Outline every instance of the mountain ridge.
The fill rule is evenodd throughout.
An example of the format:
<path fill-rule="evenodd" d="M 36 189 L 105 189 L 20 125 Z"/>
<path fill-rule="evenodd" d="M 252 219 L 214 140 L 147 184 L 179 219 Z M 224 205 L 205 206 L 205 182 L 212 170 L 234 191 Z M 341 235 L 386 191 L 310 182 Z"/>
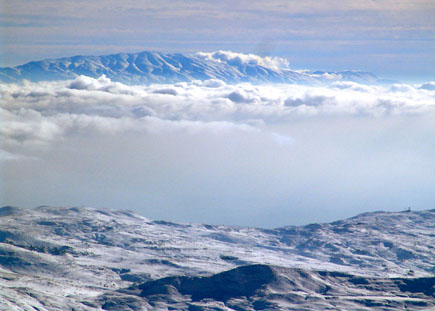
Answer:
<path fill-rule="evenodd" d="M 145 51 L 136 53 L 124 53 L 96 56 L 75 56 L 29 62 L 20 66 L 0 68 L 0 82 L 15 83 L 24 80 L 37 81 L 69 80 L 81 75 L 97 78 L 104 75 L 114 81 L 131 84 L 172 83 L 214 79 L 221 80 L 227 83 L 239 83 L 243 82 L 258 83 L 328 83 L 334 81 L 351 81 L 363 83 L 374 83 L 380 81 L 374 74 L 362 71 L 342 71 L 338 72 L 316 71 L 303 71 L 293 70 L 288 67 L 288 61 L 278 57 L 261 57 L 256 55 L 236 53 L 228 51 L 222 51 L 207 53 L 200 52 L 191 54 L 152 52 L 154 51 Z"/>
<path fill-rule="evenodd" d="M 103 209 L 90 207 L 40 207 L 29 209 L 6 206 L 0 209 L 0 303 L 9 310 L 65 310 L 69 309 L 82 310 L 165 310 L 169 307 L 179 310 L 289 310 L 303 310 L 317 305 L 317 309 L 333 308 L 339 310 L 395 310 L 399 309 L 424 310 L 433 306 L 434 260 L 435 210 L 417 211 L 363 213 L 355 217 L 328 223 L 266 229 L 150 220 L 132 211 Z M 223 284 L 228 281 L 241 290 L 231 296 Z M 243 282 L 245 273 L 252 274 L 252 282 Z M 223 290 L 219 293 L 209 292 L 215 286 Z"/>

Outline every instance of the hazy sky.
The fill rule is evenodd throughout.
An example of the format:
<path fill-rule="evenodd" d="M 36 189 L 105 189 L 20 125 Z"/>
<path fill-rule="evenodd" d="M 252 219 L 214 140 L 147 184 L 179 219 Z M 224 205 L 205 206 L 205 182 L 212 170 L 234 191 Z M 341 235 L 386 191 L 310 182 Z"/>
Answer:
<path fill-rule="evenodd" d="M 433 80 L 435 69 L 435 2 L 431 0 L 390 0 L 318 1 L 311 0 L 289 1 L 165 1 L 127 1 L 98 0 L 94 1 L 30 0 L 2 1 L 0 3 L 0 47 L 1 51 L 0 66 L 17 65 L 28 61 L 80 54 L 97 54 L 151 50 L 187 52 L 192 51 L 211 51 L 219 49 L 287 57 L 294 68 L 330 70 L 359 69 L 402 80 Z"/>
<path fill-rule="evenodd" d="M 368 86 L 350 82 L 336 82 L 329 86 L 276 85 L 258 86 L 249 84 L 229 85 L 219 81 L 180 83 L 172 85 L 128 86 L 102 78 L 79 77 L 75 80 L 11 85 L 0 84 L 0 142 L 0 160 L 2 188 L 0 203 L 29 207 L 40 205 L 65 206 L 92 206 L 116 209 L 132 209 L 152 219 L 164 219 L 219 224 L 250 225 L 269 227 L 337 220 L 364 212 L 378 210 L 400 211 L 410 206 L 414 209 L 430 209 L 435 201 L 435 82 L 417 85 Z"/>

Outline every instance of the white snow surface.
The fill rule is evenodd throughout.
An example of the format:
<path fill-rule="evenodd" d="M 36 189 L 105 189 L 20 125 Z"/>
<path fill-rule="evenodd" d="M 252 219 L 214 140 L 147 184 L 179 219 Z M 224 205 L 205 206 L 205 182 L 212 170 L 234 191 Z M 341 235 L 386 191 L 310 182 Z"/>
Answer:
<path fill-rule="evenodd" d="M 400 212 L 378 212 L 362 214 L 352 218 L 331 223 L 268 229 L 152 221 L 131 211 L 112 211 L 88 207 L 41 207 L 30 209 L 3 207 L 0 212 L 0 310 L 95 310 L 100 307 L 87 302 L 108 291 L 125 288 L 134 283 L 175 275 L 194 276 L 208 275 L 248 264 L 263 264 L 308 270 L 339 271 L 369 277 L 421 277 L 433 275 L 435 264 L 435 210 Z"/>
<path fill-rule="evenodd" d="M 32 81 L 46 81 L 72 79 L 80 75 L 84 75 L 96 78 L 104 74 L 114 81 L 130 84 L 187 82 L 187 81 L 217 79 L 230 83 L 246 82 L 257 83 L 284 83 L 303 82 L 307 83 L 339 81 L 350 81 L 371 83 L 379 80 L 376 76 L 368 72 L 347 70 L 339 72 L 311 71 L 290 70 L 288 60 L 280 57 L 260 56 L 252 54 L 245 54 L 228 51 L 220 51 L 207 53 L 201 52 L 191 54 L 167 53 L 148 51 L 137 53 L 127 53 L 99 56 L 78 56 L 30 62 L 19 66 L 0 68 L 0 82 L 16 82 L 24 79 Z"/>

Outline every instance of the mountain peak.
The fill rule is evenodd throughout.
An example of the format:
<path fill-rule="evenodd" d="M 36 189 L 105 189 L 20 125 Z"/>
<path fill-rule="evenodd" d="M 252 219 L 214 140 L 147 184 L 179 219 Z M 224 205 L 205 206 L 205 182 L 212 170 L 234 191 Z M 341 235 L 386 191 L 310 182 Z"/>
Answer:
<path fill-rule="evenodd" d="M 257 55 L 237 53 L 229 51 L 201 52 L 191 54 L 171 53 L 166 53 L 151 51 L 144 51 L 136 53 L 123 53 L 99 56 L 77 56 L 31 62 L 15 67 L 0 68 L 0 82 L 18 82 L 24 79 L 34 81 L 69 80 L 81 75 L 97 78 L 103 74 L 114 81 L 130 84 L 171 83 L 199 80 L 219 79 L 227 83 L 238 83 L 243 82 L 258 83 L 324 83 L 335 81 L 375 82 L 377 79 L 373 74 L 359 71 L 327 72 L 298 71 L 290 69 L 288 60 L 284 58 L 267 56 L 263 57 Z"/>

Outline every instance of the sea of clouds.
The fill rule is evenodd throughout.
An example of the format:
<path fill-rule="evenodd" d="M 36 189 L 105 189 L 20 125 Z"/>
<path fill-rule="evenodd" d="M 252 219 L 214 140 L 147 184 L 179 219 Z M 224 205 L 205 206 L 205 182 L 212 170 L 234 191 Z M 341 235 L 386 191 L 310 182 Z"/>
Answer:
<path fill-rule="evenodd" d="M 128 86 L 111 80 L 103 76 L 97 79 L 81 76 L 69 81 L 10 84 L 0 84 L 0 149 L 2 204 L 32 206 L 41 204 L 58 205 L 94 205 L 106 207 L 134 209 L 151 218 L 266 226 L 273 226 L 333 219 L 372 209 L 399 209 L 412 205 L 418 208 L 429 208 L 435 197 L 432 187 L 435 183 L 435 82 L 420 84 L 366 85 L 349 82 L 336 82 L 321 87 L 292 84 L 259 85 L 245 84 L 230 85 L 218 80 L 197 81 L 167 85 Z M 204 55 L 204 57 L 226 57 L 225 61 L 258 61 L 258 59 L 239 59 L 237 55 Z M 271 66 L 286 66 L 270 58 Z"/>

